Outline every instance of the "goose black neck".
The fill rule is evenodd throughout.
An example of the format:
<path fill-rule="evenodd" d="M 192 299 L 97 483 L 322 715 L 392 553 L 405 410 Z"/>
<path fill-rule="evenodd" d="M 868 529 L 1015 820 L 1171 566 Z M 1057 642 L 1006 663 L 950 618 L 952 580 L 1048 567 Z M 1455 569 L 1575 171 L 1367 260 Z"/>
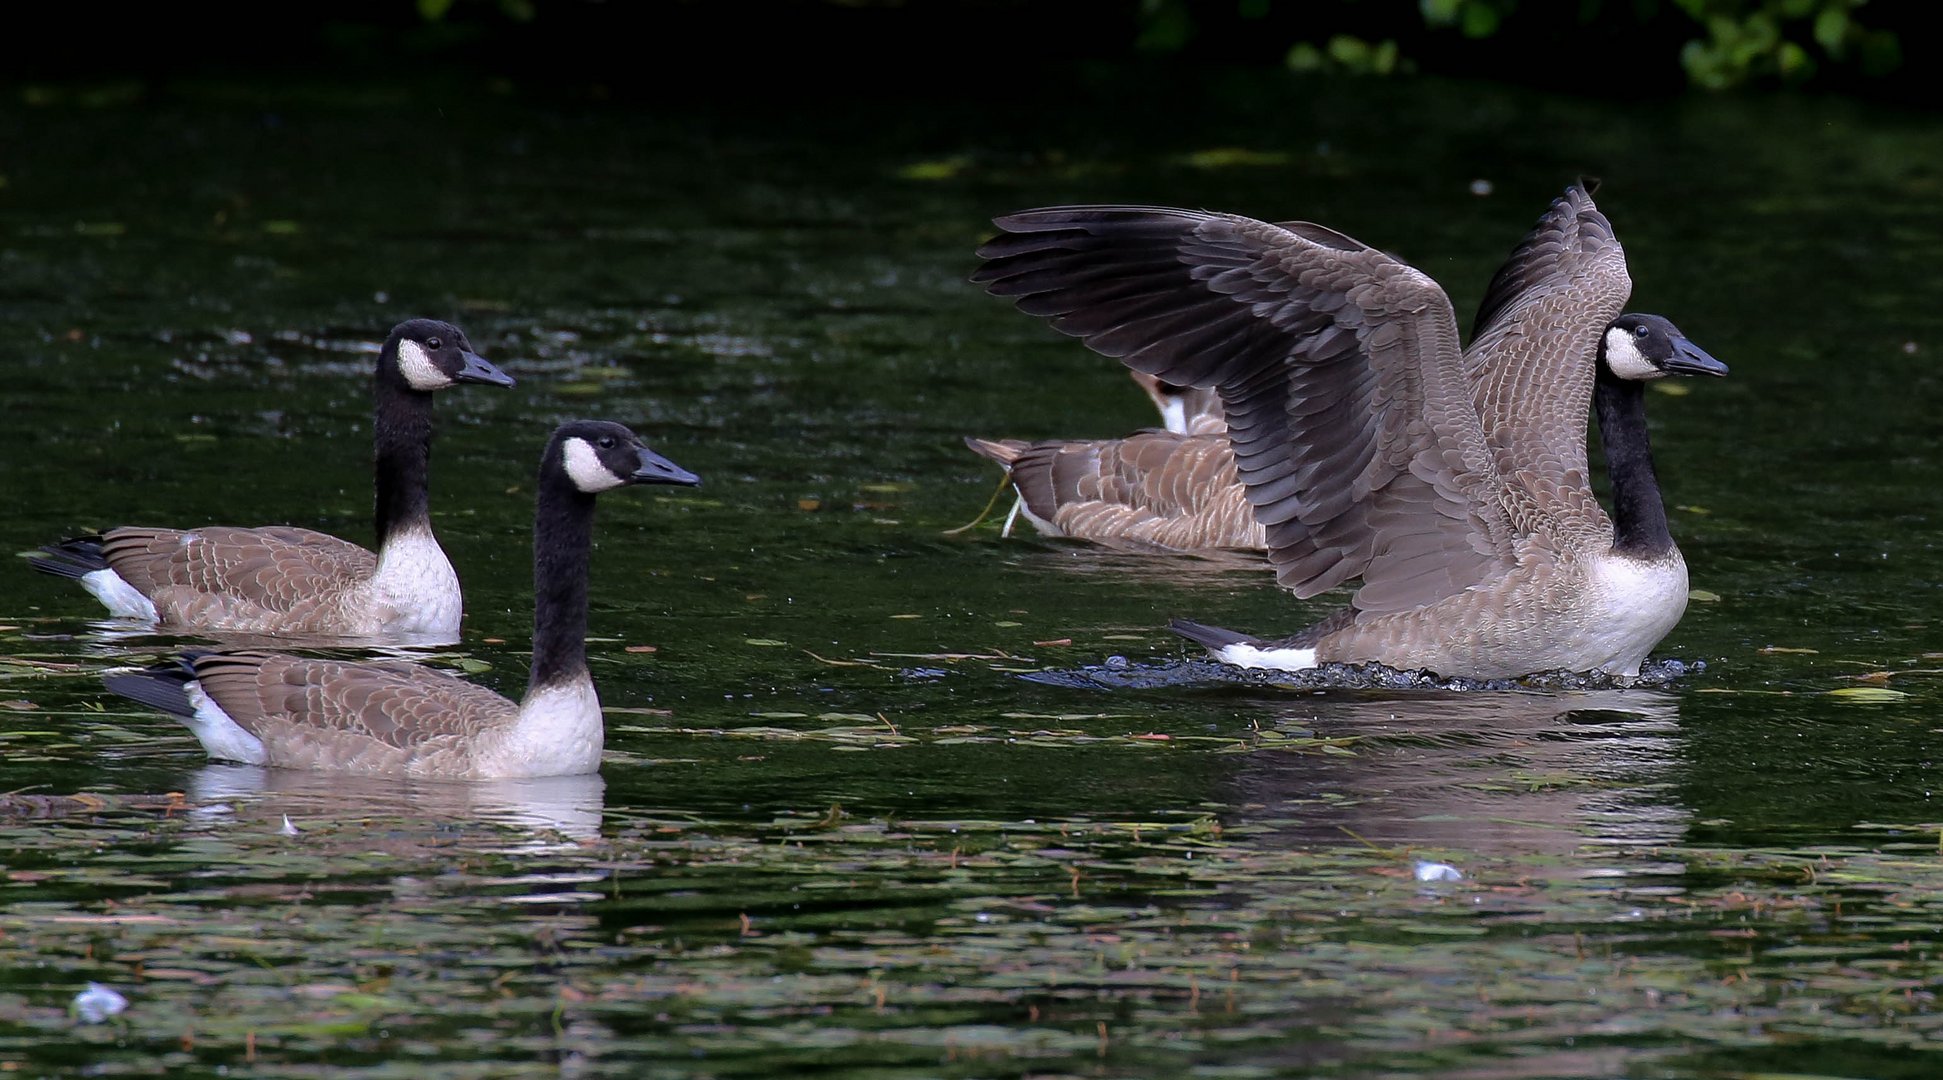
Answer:
<path fill-rule="evenodd" d="M 432 394 L 404 386 L 381 375 L 376 382 L 374 412 L 375 524 L 378 545 L 382 547 L 396 532 L 416 528 L 429 529 L 429 461 L 432 438 Z"/>
<path fill-rule="evenodd" d="M 588 611 L 588 573 L 595 498 L 578 490 L 563 474 L 546 475 L 539 485 L 534 530 L 534 637 L 529 693 L 544 686 L 563 684 L 586 677 L 585 645 Z"/>
<path fill-rule="evenodd" d="M 1674 547 L 1652 461 L 1645 414 L 1643 382 L 1616 378 L 1601 362 L 1595 384 L 1594 401 L 1601 442 L 1606 459 L 1614 504 L 1615 552 L 1636 557 L 1648 557 L 1668 553 Z"/>

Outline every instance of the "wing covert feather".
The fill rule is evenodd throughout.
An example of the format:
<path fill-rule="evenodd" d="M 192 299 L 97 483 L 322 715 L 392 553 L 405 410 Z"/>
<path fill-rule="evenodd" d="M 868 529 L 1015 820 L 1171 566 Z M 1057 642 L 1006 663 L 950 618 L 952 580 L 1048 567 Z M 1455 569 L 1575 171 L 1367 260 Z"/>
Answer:
<path fill-rule="evenodd" d="M 113 570 L 146 596 L 164 589 L 186 589 L 200 594 L 238 596 L 270 610 L 287 611 L 328 598 L 376 571 L 376 556 L 360 546 L 320 532 L 293 527 L 248 528 L 213 526 L 187 530 L 129 527 L 110 529 L 104 536 L 103 553 Z"/>
<path fill-rule="evenodd" d="M 279 726 L 299 727 L 310 733 L 331 733 L 407 752 L 444 737 L 471 737 L 494 724 L 510 722 L 519 709 L 515 703 L 486 688 L 419 665 L 403 662 L 348 662 L 253 651 L 211 653 L 196 659 L 194 666 L 202 690 L 247 731 L 267 740 Z"/>
<path fill-rule="evenodd" d="M 1224 435 L 1188 435 L 1162 431 L 1147 431 L 1117 440 L 1056 440 L 1031 444 L 1020 451 L 1010 466 L 1012 480 L 1034 516 L 1054 524 L 1064 535 L 1095 540 L 1128 540 L 1181 550 L 1263 547 L 1263 534 L 1237 480 L 1232 453 Z"/>
<path fill-rule="evenodd" d="M 1581 181 L 1557 198 L 1498 270 L 1486 292 L 1465 360 L 1484 433 L 1501 473 L 1532 508 L 1528 529 L 1551 534 L 1579 529 L 1609 535 L 1611 526 L 1588 485 L 1587 427 L 1601 333 L 1623 310 L 1631 289 L 1624 253 L 1610 223 L 1591 200 L 1597 181 Z"/>

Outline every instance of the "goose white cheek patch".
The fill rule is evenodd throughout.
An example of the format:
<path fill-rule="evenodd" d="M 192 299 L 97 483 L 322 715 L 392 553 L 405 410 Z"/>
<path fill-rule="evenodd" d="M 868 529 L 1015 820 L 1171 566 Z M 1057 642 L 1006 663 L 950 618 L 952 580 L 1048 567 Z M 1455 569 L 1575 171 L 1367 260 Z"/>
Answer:
<path fill-rule="evenodd" d="M 453 385 L 453 380 L 434 363 L 422 345 L 410 339 L 400 340 L 398 351 L 398 367 L 407 384 L 417 390 L 428 391 L 446 388 Z"/>
<path fill-rule="evenodd" d="M 1638 350 L 1631 334 L 1619 329 L 1608 330 L 1606 354 L 1607 365 L 1615 375 L 1623 379 L 1642 380 L 1661 377 L 1664 373 L 1644 357 Z"/>
<path fill-rule="evenodd" d="M 585 439 L 571 438 L 563 446 L 563 458 L 567 474 L 579 490 L 590 494 L 608 490 L 621 485 L 625 480 L 614 475 L 600 459 L 594 448 Z"/>

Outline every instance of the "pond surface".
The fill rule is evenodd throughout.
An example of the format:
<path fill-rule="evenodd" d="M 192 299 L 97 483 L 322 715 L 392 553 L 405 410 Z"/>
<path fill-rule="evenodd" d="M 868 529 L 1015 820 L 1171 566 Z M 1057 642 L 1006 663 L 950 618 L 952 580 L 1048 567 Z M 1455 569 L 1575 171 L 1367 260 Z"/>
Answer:
<path fill-rule="evenodd" d="M 532 784 L 378 785 L 210 763 L 180 726 L 102 693 L 99 674 L 196 641 L 117 628 L 78 589 L 15 565 L 0 586 L 0 1058 L 7 1072 L 654 1076 L 1933 1076 L 1943 1027 L 1938 692 L 1943 470 L 1933 452 L 1943 325 L 1943 143 L 1934 118 L 1797 98 L 1616 105 L 1427 82 L 1179 84 L 1095 74 L 1029 99 L 814 101 L 764 111 L 576 101 L 471 85 L 341 91 L 212 83 L 14 90 L 0 105 L 0 480 L 8 551 L 119 523 L 287 522 L 369 537 L 367 366 L 386 328 L 411 313 L 453 318 L 520 386 L 443 394 L 434 460 L 434 520 L 468 590 L 464 640 L 428 658 L 517 695 L 529 636 L 531 476 L 547 430 L 569 416 L 626 421 L 706 486 L 610 495 L 599 512 L 590 648 L 610 727 L 602 776 Z M 1116 436 L 1153 420 L 1123 371 L 965 283 L 993 214 L 1052 202 L 1145 201 L 1321 221 L 1401 255 L 1445 283 L 1465 321 L 1499 261 L 1555 193 L 1588 172 L 1631 257 L 1635 308 L 1668 314 L 1734 374 L 1650 401 L 1659 468 L 1697 598 L 1657 655 L 1706 664 L 1666 688 L 1599 692 L 1320 694 L 1214 683 L 1100 689 L 1026 677 L 1108 663 L 1165 666 L 1193 653 L 1161 628 L 1174 615 L 1265 633 L 1296 629 L 1326 607 L 1281 595 L 1251 561 L 1139 555 L 969 529 L 999 479 L 962 436 Z M 127 1009 L 92 1026 L 69 1011 L 89 981 L 123 993 Z M 1450 864 L 1461 880 L 1419 882 L 1418 863 Z"/>

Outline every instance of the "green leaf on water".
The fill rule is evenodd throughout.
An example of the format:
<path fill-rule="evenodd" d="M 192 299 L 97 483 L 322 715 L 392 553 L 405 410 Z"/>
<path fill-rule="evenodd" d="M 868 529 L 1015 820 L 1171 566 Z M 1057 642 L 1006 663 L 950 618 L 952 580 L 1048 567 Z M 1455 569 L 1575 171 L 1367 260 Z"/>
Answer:
<path fill-rule="evenodd" d="M 767 638 L 747 638 L 744 643 L 747 645 L 766 647 L 783 647 L 787 645 L 787 642 L 779 640 Z"/>
<path fill-rule="evenodd" d="M 946 158 L 910 163 L 899 169 L 896 175 L 901 179 L 927 181 L 949 180 L 959 176 L 971 163 L 967 157 L 961 155 Z"/>
<path fill-rule="evenodd" d="M 1881 687 L 1850 687 L 1827 691 L 1828 696 L 1834 697 L 1848 703 L 1886 703 L 1900 701 L 1910 696 L 1907 692 Z"/>
<path fill-rule="evenodd" d="M 1288 153 L 1277 151 L 1267 151 L 1238 147 L 1214 147 L 1190 152 L 1178 160 L 1192 168 L 1208 170 L 1236 167 L 1277 167 L 1285 165 L 1290 159 Z"/>
<path fill-rule="evenodd" d="M 1689 589 L 1688 599 L 1693 602 L 1712 603 L 1720 602 L 1722 598 L 1719 594 L 1708 590 L 1696 589 Z"/>

